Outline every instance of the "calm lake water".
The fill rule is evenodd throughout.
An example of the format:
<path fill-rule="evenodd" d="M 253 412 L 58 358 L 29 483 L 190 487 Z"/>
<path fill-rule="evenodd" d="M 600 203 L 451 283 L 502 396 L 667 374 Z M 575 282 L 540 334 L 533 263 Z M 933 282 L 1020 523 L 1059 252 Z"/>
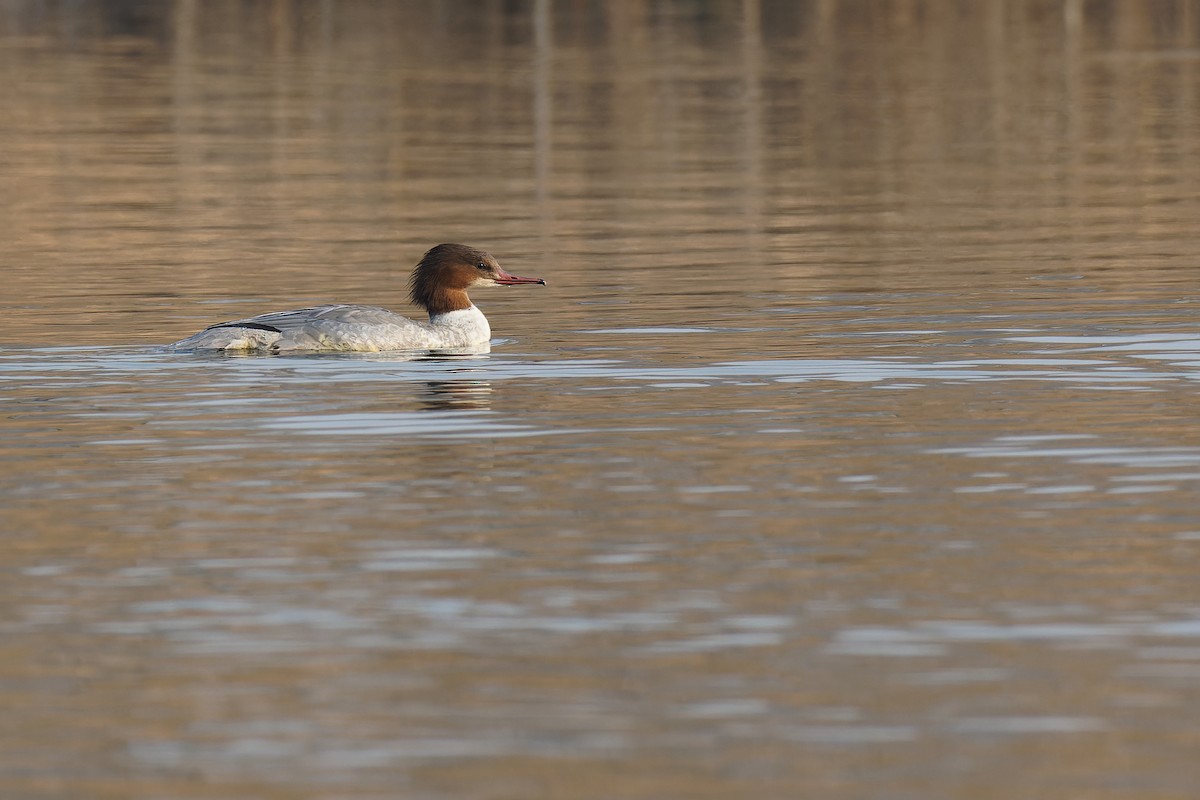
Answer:
<path fill-rule="evenodd" d="M 1198 2 L 814 2 L 212 3 L 181 1 L 0 5 L 0 532 L 0 796 L 8 798 L 381 800 L 385 798 L 978 798 L 1194 799 L 1200 782 L 1200 12 Z M 159 349 L 211 322 L 319 302 L 365 302 L 406 310 L 406 273 L 428 246 L 463 240 L 549 285 L 476 293 L 495 333 L 490 353 L 208 357 Z"/>

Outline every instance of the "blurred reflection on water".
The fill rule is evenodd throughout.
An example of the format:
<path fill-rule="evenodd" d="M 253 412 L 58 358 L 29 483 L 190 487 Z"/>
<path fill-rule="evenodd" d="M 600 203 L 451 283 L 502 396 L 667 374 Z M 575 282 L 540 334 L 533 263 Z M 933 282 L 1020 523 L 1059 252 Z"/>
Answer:
<path fill-rule="evenodd" d="M 1195 2 L 766 2 L 565 4 L 208 2 L 12 3 L 0 8 L 0 275 L 0 504 L 8 547 L 0 593 L 0 796 L 37 797 L 832 797 L 1192 797 L 1200 775 L 1194 760 L 1200 659 L 1197 255 L 1200 250 L 1200 6 Z M 404 306 L 406 272 L 427 246 L 465 240 L 550 283 L 536 299 L 495 290 L 477 297 L 496 333 L 490 352 L 253 358 L 180 356 L 156 349 L 212 321 L 322 301 Z"/>

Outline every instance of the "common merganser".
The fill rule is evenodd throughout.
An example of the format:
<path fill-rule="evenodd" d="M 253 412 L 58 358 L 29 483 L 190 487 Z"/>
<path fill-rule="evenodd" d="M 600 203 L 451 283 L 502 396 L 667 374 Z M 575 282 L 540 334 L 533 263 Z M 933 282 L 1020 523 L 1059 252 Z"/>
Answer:
<path fill-rule="evenodd" d="M 419 322 L 379 307 L 356 305 L 328 305 L 264 314 L 245 319 L 217 324 L 167 347 L 174 351 L 214 350 L 259 352 L 330 351 L 380 351 L 418 349 L 448 349 L 470 347 L 487 343 L 491 337 L 489 322 L 466 294 L 470 287 L 546 284 L 543 279 L 519 277 L 505 272 L 489 253 L 462 244 L 444 243 L 429 249 L 414 269 L 409 283 L 411 301 L 428 312 L 429 322 Z"/>

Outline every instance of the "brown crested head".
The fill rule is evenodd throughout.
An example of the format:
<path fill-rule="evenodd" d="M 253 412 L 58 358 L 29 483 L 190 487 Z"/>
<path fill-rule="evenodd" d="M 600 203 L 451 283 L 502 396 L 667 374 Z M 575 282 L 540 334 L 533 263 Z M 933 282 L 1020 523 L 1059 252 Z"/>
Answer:
<path fill-rule="evenodd" d="M 415 268 L 410 279 L 410 295 L 413 303 L 425 309 L 431 316 L 471 308 L 471 303 L 466 289 L 477 286 L 532 284 L 544 284 L 543 279 L 523 278 L 506 273 L 491 255 L 484 251 L 461 244 L 443 243 L 428 250 Z"/>

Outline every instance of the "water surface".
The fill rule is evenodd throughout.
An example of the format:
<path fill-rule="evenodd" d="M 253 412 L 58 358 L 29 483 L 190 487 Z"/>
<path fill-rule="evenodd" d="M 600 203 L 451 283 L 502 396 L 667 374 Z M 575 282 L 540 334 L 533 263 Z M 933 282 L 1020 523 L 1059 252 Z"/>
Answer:
<path fill-rule="evenodd" d="M 7 189 L 0 197 L 0 501 L 6 547 L 0 597 L 0 795 L 16 798 L 724 798 L 1193 797 L 1200 705 L 1200 438 L 1195 429 L 1200 363 L 1196 9 L 1074 3 L 862 7 L 854 3 L 429 5 L 280 3 L 245 8 L 181 2 L 53 9 L 17 4 L 0 13 L 0 163 Z M 548 286 L 477 293 L 497 335 L 488 353 L 227 357 L 166 353 L 159 347 L 212 322 L 313 302 L 363 302 L 405 309 L 405 274 L 426 247 L 449 239 L 488 248 L 509 270 L 546 277 Z"/>

